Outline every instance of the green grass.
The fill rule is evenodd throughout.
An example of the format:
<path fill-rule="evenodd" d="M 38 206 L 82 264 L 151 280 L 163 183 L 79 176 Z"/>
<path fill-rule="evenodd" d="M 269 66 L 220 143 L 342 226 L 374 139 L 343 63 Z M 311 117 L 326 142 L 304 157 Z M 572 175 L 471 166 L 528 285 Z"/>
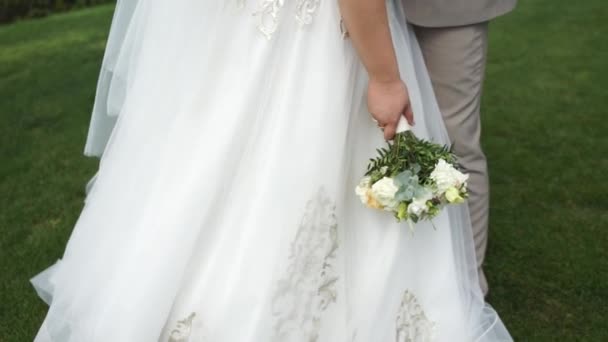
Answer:
<path fill-rule="evenodd" d="M 490 164 L 492 183 L 491 235 L 487 269 L 491 286 L 491 300 L 517 341 L 608 341 L 608 262 L 605 251 L 608 244 L 608 196 L 608 182 L 603 178 L 608 169 L 608 120 L 606 107 L 608 103 L 608 9 L 603 0 L 572 1 L 560 0 L 523 0 L 515 13 L 492 23 L 489 63 L 483 103 L 484 142 Z M 81 156 L 99 68 L 112 11 L 111 5 L 0 27 L 0 341 L 31 341 L 47 310 L 29 285 L 28 279 L 60 257 L 82 205 L 85 183 L 95 170 L 96 162 Z"/>
<path fill-rule="evenodd" d="M 81 156 L 105 40 L 111 19 L 112 7 L 102 7 L 0 27 L 0 277 L 0 341 L 31 342 L 45 314 L 45 305 L 37 299 L 28 282 L 29 278 L 61 256 L 71 229 L 81 208 L 84 194 L 83 185 L 96 169 L 95 161 Z"/>
<path fill-rule="evenodd" d="M 488 259 L 488 270 L 492 287 L 491 301 L 498 309 L 514 336 L 523 341 L 608 341 L 608 265 L 606 250 L 608 244 L 608 194 L 608 183 L 603 178 L 608 170 L 608 125 L 606 119 L 608 100 L 608 20 L 608 6 L 601 0 L 578 2 L 558 0 L 529 0 L 522 2 L 516 12 L 491 26 L 491 50 L 483 103 L 484 141 L 490 165 L 492 189 L 491 222 L 491 244 Z"/>

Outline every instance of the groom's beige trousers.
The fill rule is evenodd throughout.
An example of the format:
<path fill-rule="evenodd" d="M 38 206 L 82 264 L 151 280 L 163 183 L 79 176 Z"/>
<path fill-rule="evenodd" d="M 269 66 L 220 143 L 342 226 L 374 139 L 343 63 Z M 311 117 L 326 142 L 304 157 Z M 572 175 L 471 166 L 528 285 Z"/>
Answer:
<path fill-rule="evenodd" d="M 464 169 L 470 174 L 469 187 L 470 193 L 469 204 L 479 270 L 480 284 L 484 294 L 487 294 L 488 286 L 482 267 L 486 251 L 488 235 L 489 187 L 486 160 L 480 144 L 481 127 L 480 122 L 480 102 L 485 69 L 488 28 L 488 21 L 509 12 L 516 6 L 517 0 L 402 0 L 408 22 L 414 25 L 442 114 L 455 151 Z"/>
<path fill-rule="evenodd" d="M 484 77 L 488 39 L 488 22 L 463 26 L 434 28 L 415 26 L 415 30 L 433 85 L 440 108 L 442 112 L 447 130 L 453 145 L 453 149 L 463 168 L 470 176 L 468 185 L 470 194 L 468 202 L 470 211 L 479 272 L 480 285 L 485 295 L 489 289 L 482 267 L 485 256 L 488 238 L 489 194 L 489 187 L 486 158 L 480 144 L 481 127 L 480 120 L 480 102 Z"/>

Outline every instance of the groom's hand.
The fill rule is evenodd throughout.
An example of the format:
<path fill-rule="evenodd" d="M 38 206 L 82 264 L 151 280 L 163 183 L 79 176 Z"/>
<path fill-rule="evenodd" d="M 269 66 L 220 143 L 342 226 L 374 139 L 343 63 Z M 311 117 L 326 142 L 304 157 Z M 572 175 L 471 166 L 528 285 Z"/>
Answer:
<path fill-rule="evenodd" d="M 414 125 L 413 113 L 411 107 L 408 90 L 405 84 L 400 79 L 384 81 L 384 80 L 370 79 L 368 86 L 367 102 L 369 111 L 384 133 L 384 138 L 391 141 L 396 133 L 397 126 L 403 114 L 410 125 Z"/>

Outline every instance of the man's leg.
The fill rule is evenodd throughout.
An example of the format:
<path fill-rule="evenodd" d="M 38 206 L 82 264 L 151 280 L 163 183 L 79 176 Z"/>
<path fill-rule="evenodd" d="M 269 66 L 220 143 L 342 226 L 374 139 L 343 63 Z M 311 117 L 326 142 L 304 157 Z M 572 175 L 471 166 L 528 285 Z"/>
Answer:
<path fill-rule="evenodd" d="M 488 23 L 482 23 L 463 27 L 441 28 L 431 28 L 415 27 L 415 31 L 421 47 L 448 133 L 453 144 L 454 151 L 465 171 L 470 174 L 469 185 L 469 205 L 479 270 L 480 285 L 485 295 L 487 294 L 488 286 L 482 267 L 486 251 L 488 234 L 489 194 L 489 187 L 486 158 L 480 144 L 480 101 L 485 71 Z"/>

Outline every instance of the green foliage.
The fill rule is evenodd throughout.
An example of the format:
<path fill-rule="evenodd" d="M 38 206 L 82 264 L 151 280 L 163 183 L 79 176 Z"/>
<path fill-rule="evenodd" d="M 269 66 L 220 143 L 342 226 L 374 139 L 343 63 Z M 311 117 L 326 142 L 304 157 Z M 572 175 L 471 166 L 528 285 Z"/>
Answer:
<path fill-rule="evenodd" d="M 400 202 L 407 201 L 407 202 L 411 201 L 415 197 L 420 197 L 425 189 L 420 183 L 418 172 L 420 172 L 420 168 L 417 164 L 413 165 L 413 169 L 408 169 L 399 173 L 394 177 L 394 181 L 399 188 L 399 191 L 395 194 L 395 199 Z"/>
<path fill-rule="evenodd" d="M 395 177 L 405 170 L 417 170 L 416 174 L 423 181 L 429 177 L 439 159 L 443 159 L 450 163 L 455 163 L 456 159 L 447 146 L 443 146 L 429 141 L 417 138 L 410 130 L 406 132 L 397 134 L 392 142 L 389 142 L 387 147 L 377 149 L 378 155 L 376 158 L 370 159 L 366 175 L 372 177 L 372 184 L 384 176 Z"/>
<path fill-rule="evenodd" d="M 57 12 L 69 10 L 73 8 L 78 8 L 112 2 L 116 0 L 0 0 L 0 23 L 10 22 L 17 19 L 24 18 L 42 17 L 54 12 Z"/>

